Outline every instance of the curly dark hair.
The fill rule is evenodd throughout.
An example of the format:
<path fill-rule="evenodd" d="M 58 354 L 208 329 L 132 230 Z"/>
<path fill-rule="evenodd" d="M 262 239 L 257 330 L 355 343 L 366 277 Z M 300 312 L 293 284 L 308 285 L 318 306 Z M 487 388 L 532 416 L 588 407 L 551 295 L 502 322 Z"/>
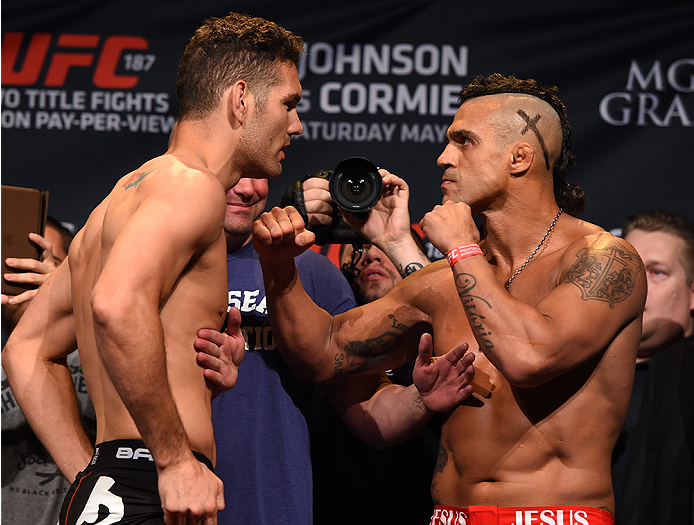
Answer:
<path fill-rule="evenodd" d="M 558 205 L 568 213 L 575 216 L 583 211 L 586 206 L 586 199 L 585 194 L 579 186 L 568 183 L 565 178 L 568 171 L 576 165 L 576 160 L 571 148 L 571 130 L 565 106 L 556 94 L 557 87 L 544 85 L 533 79 L 518 79 L 513 76 L 504 76 L 498 73 L 487 76 L 477 76 L 460 92 L 459 99 L 460 104 L 469 99 L 482 96 L 507 93 L 519 93 L 533 96 L 548 103 L 555 111 L 559 117 L 562 131 L 562 143 L 560 153 L 553 167 L 554 191 Z"/>
<path fill-rule="evenodd" d="M 262 105 L 269 88 L 278 82 L 276 66 L 279 62 L 290 62 L 297 65 L 303 49 L 303 40 L 297 35 L 268 20 L 243 14 L 231 13 L 225 17 L 209 19 L 195 31 L 180 61 L 176 85 L 178 119 L 205 117 L 215 107 L 225 89 L 240 79 L 247 82 L 250 90 Z"/>

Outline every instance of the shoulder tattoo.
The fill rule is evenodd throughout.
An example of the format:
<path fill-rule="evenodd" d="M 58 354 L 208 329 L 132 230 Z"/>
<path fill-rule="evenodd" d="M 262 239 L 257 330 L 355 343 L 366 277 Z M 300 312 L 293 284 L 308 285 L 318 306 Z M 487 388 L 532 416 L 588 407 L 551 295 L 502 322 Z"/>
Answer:
<path fill-rule="evenodd" d="M 570 268 L 567 277 L 567 281 L 577 286 L 581 290 L 582 300 L 595 300 L 607 302 L 612 309 L 616 303 L 626 300 L 633 292 L 636 282 L 636 277 L 641 270 L 641 266 L 638 256 L 617 242 L 612 242 L 604 246 L 581 249 L 576 255 L 577 260 Z"/>
<path fill-rule="evenodd" d="M 154 170 L 150 170 L 149 172 L 135 173 L 129 177 L 123 186 L 124 190 L 128 190 L 129 188 L 136 187 L 147 175 L 151 174 Z"/>

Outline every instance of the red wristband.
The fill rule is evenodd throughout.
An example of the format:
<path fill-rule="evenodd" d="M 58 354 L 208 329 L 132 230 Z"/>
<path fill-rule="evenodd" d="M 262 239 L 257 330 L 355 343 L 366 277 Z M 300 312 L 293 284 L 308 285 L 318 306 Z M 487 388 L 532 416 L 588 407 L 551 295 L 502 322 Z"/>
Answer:
<path fill-rule="evenodd" d="M 484 255 L 479 245 L 475 244 L 465 244 L 457 247 L 448 252 L 446 257 L 451 267 L 458 261 L 465 258 L 476 255 Z"/>

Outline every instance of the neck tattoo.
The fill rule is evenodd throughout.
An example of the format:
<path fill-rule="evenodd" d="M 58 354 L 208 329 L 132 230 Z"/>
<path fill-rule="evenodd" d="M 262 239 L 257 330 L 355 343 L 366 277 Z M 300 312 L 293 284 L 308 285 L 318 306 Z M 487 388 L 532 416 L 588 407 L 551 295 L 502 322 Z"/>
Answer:
<path fill-rule="evenodd" d="M 558 219 L 562 213 L 564 209 L 560 208 L 557 214 L 554 218 L 544 236 L 538 245 L 532 253 L 528 258 L 514 274 L 510 277 L 505 286 L 508 291 L 510 286 L 512 282 L 518 275 L 530 262 L 538 252 L 545 242 L 548 237 L 552 231 Z"/>

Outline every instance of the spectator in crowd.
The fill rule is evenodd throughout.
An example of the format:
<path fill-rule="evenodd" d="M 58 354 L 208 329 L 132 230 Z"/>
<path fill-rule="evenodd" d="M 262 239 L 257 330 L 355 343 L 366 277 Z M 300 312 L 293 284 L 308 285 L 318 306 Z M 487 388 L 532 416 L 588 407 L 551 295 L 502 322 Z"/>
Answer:
<path fill-rule="evenodd" d="M 18 525 L 55 525 L 58 521 L 61 504 L 71 484 L 61 473 L 46 450 L 33 432 L 16 401 L 3 370 L 2 379 L 2 518 Z M 41 248 L 40 260 L 17 258 L 7 261 L 8 266 L 26 271 L 22 273 L 5 275 L 13 282 L 33 283 L 39 286 L 66 257 L 72 238 L 70 231 L 52 216 L 48 216 L 44 236 L 32 233 L 29 238 Z M 66 357 L 82 415 L 82 422 L 92 440 L 96 431 L 96 416 L 88 395 L 77 350 Z M 2 296 L 3 340 L 13 329 L 37 289 L 32 289 L 15 296 Z"/>
<path fill-rule="evenodd" d="M 627 421 L 615 449 L 614 458 L 619 460 L 613 467 L 616 504 L 616 522 L 621 525 L 682 525 L 694 523 L 694 355 L 693 316 L 694 308 L 694 226 L 674 212 L 655 210 L 636 213 L 628 218 L 623 228 L 623 237 L 634 246 L 644 263 L 648 281 L 648 292 L 643 317 L 643 331 L 639 348 L 636 375 Z"/>
<path fill-rule="evenodd" d="M 507 525 L 568 518 L 593 524 L 613 522 L 614 502 L 610 472 L 610 456 L 627 410 L 647 286 L 640 258 L 628 243 L 574 216 L 586 205 L 583 193 L 564 179 L 572 160 L 568 116 L 553 87 L 497 74 L 475 78 L 461 94 L 462 102 L 447 133 L 448 144 L 437 161 L 443 170 L 443 202 L 419 222 L 426 236 L 447 257 L 407 277 L 382 298 L 334 317 L 315 307 L 303 290 L 291 259 L 308 247 L 315 238 L 293 208 L 271 210 L 254 224 L 253 239 L 263 271 L 272 326 L 286 361 L 300 375 L 316 382 L 370 369 L 388 370 L 408 360 L 421 333 L 432 331 L 438 356 L 463 341 L 470 341 L 477 373 L 484 370 L 491 378 L 491 393 L 475 392 L 445 419 L 432 487 L 435 509 L 431 524 L 490 520 Z M 481 218 L 485 238 L 482 250 L 473 213 Z M 300 318 L 313 321 L 299 329 Z"/>

